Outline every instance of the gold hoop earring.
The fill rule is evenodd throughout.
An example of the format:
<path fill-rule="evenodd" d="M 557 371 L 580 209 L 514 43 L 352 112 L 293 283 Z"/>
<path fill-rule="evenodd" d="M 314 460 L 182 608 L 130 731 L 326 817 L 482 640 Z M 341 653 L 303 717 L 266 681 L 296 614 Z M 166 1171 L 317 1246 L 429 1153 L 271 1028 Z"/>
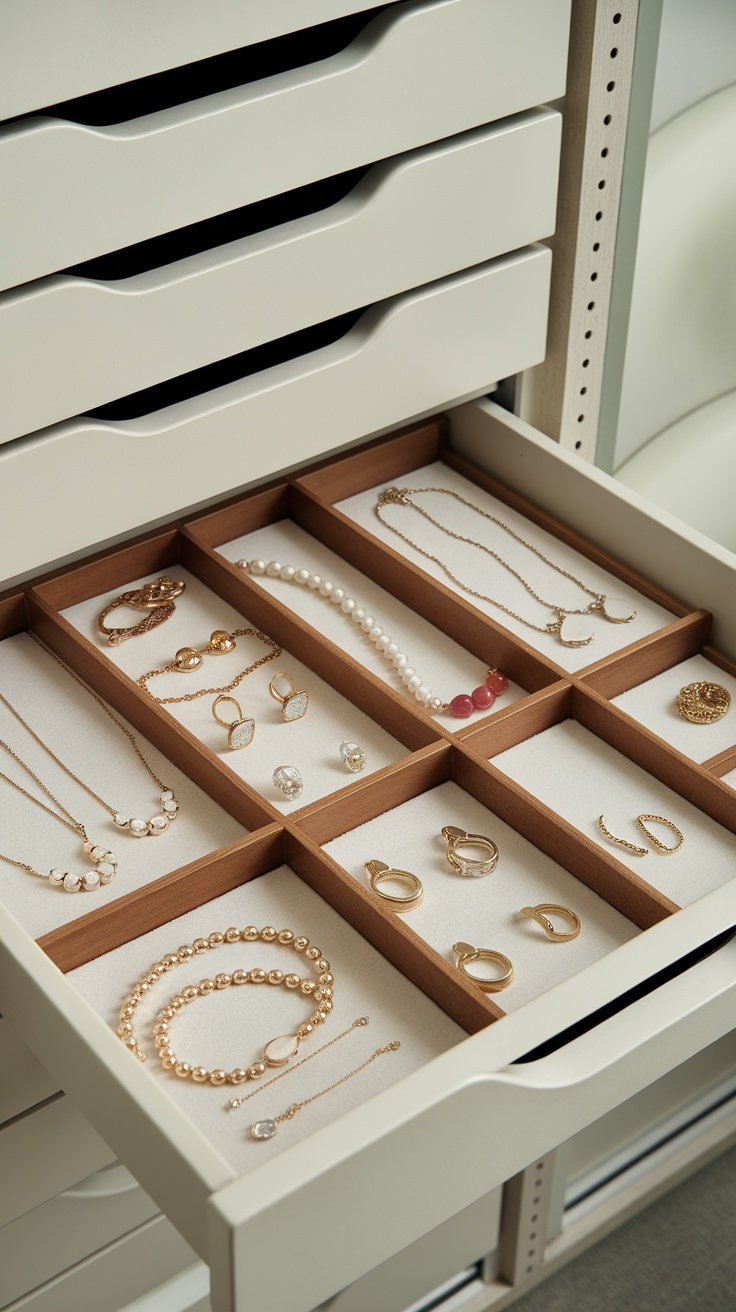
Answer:
<path fill-rule="evenodd" d="M 684 845 L 685 839 L 683 834 L 673 822 L 662 816 L 646 813 L 637 816 L 637 824 L 658 853 L 664 855 L 674 854 Z M 671 830 L 678 840 L 674 847 L 668 847 L 648 829 L 646 822 L 658 822 Z"/>
<path fill-rule="evenodd" d="M 306 714 L 309 702 L 309 694 L 305 689 L 298 690 L 291 676 L 284 672 L 278 672 L 272 678 L 269 685 L 269 690 L 272 697 L 281 703 L 281 712 L 282 720 L 287 723 L 301 718 Z M 278 680 L 284 681 L 288 687 L 288 691 L 284 692 L 279 689 L 277 685 Z"/>
<path fill-rule="evenodd" d="M 510 959 L 500 952 L 488 949 L 479 949 L 461 941 L 452 945 L 456 958 L 455 966 L 464 974 L 482 991 L 488 993 L 501 991 L 510 985 L 514 972 L 513 965 Z M 484 978 L 473 973 L 468 968 L 468 964 L 480 961 L 489 961 L 500 967 L 504 973 L 493 979 Z"/>
<path fill-rule="evenodd" d="M 573 910 L 557 904 L 539 904 L 535 906 L 525 906 L 517 914 L 533 919 L 541 927 L 548 938 L 555 942 L 566 942 L 575 938 L 579 935 L 581 927 L 581 920 Z M 556 931 L 553 924 L 545 913 L 555 914 L 571 924 L 572 928 L 569 932 Z"/>
<path fill-rule="evenodd" d="M 390 867 L 380 860 L 373 860 L 365 864 L 371 887 L 380 898 L 389 904 L 394 911 L 401 914 L 415 908 L 422 902 L 424 893 L 423 885 L 420 879 L 410 872 Z M 403 896 L 388 893 L 381 888 L 382 882 L 392 882 L 407 885 L 409 892 Z"/>
<path fill-rule="evenodd" d="M 255 732 L 255 720 L 251 717 L 244 716 L 239 702 L 232 696 L 220 694 L 215 699 L 211 708 L 214 719 L 227 730 L 228 738 L 228 747 L 232 750 L 239 750 L 245 748 L 252 742 Z M 218 714 L 217 707 L 228 703 L 235 707 L 236 715 L 235 720 L 228 720 Z"/>
<path fill-rule="evenodd" d="M 441 832 L 447 844 L 447 860 L 452 869 L 463 877 L 478 877 L 491 873 L 495 868 L 499 854 L 497 845 L 490 839 L 481 835 L 471 834 L 454 826 L 444 826 Z M 488 855 L 480 858 L 464 857 L 459 850 L 466 847 L 479 848 Z"/>

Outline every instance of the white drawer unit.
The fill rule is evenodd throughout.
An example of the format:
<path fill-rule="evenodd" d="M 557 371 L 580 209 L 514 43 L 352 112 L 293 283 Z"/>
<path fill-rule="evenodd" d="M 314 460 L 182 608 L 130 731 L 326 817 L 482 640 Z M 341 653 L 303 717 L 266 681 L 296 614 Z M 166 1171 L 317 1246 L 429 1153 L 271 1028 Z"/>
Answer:
<path fill-rule="evenodd" d="M 160 1284 L 164 1306 L 206 1306 L 199 1258 L 210 1268 L 212 1312 L 401 1312 L 421 1305 L 491 1307 L 503 1281 L 537 1277 L 543 1253 L 509 1276 L 512 1180 L 557 1154 L 579 1183 L 631 1147 L 625 1103 L 645 1130 L 685 1116 L 687 1062 L 700 1091 L 727 1085 L 736 997 L 736 735 L 723 719 L 715 749 L 670 732 L 672 680 L 698 663 L 736 690 L 735 559 L 618 486 L 504 407 L 541 415 L 601 392 L 612 251 L 598 251 L 614 228 L 638 10 L 637 0 L 408 0 L 384 5 L 327 0 L 271 5 L 140 5 L 11 3 L 0 67 L 0 155 L 6 200 L 0 246 L 0 513 L 6 529 L 0 603 L 0 688 L 103 795 L 132 787 L 138 764 L 27 634 L 32 631 L 109 705 L 174 773 L 183 802 L 174 833 L 133 845 L 113 830 L 121 877 L 93 897 L 72 897 L 4 863 L 0 905 L 0 1160 L 12 1182 L 0 1230 L 8 1309 L 118 1308 Z M 293 1027 L 301 992 L 248 986 L 247 1028 L 233 970 L 282 967 L 249 926 L 288 926 L 323 945 L 337 983 L 320 997 L 330 1049 L 248 1110 L 224 1110 L 225 1092 L 161 1069 L 149 1027 L 173 990 L 220 970 L 226 983 L 172 1021 L 209 1066 L 241 1064 L 244 1039 Z M 628 625 L 603 624 L 592 649 L 562 646 L 550 625 L 528 628 L 495 568 L 510 544 L 492 536 L 472 591 L 457 587 L 473 514 L 423 557 L 377 522 L 373 505 L 389 484 L 448 485 L 516 527 L 533 551 L 531 606 L 540 604 L 549 557 L 602 594 L 621 592 L 638 614 Z M 460 721 L 409 698 L 374 647 L 316 585 L 288 589 L 280 570 L 250 574 L 238 560 L 288 561 L 346 587 L 449 699 L 493 664 L 510 677 L 506 697 Z M 214 661 L 207 633 L 244 627 L 268 634 L 310 705 L 302 723 L 283 723 L 262 669 L 240 686 L 233 650 Z M 186 585 L 167 623 L 110 648 L 95 625 L 101 608 L 143 581 L 179 572 Z M 672 816 L 685 836 L 685 855 L 640 859 L 606 844 L 594 821 L 636 799 L 641 812 Z M 204 646 L 212 697 L 159 706 L 138 681 L 183 648 Z M 451 874 L 436 830 L 452 819 L 499 842 L 498 870 L 478 881 Z M 3 852 L 61 843 L 58 827 L 2 781 Z M 400 917 L 365 883 L 365 862 L 381 858 L 422 875 L 424 903 Z M 486 995 L 456 967 L 455 939 L 509 953 L 516 969 L 510 988 Z M 517 913 L 525 900 L 576 907 L 583 925 L 576 941 L 557 945 Z M 258 721 L 254 745 L 233 753 L 210 708 L 221 685 Z M 161 959 L 138 1001 L 145 1066 L 115 1034 L 122 998 Z M 300 767 L 306 793 L 291 804 L 271 785 L 274 764 Z M 369 744 L 367 768 L 349 775 L 339 760 L 341 738 Z M 288 1109 L 302 1100 L 268 1143 L 249 1139 L 248 1124 Z M 581 400 L 570 445 L 582 451 L 594 412 Z M 44 1228 L 52 1238 L 34 1272 L 25 1252 Z M 177 695 L 203 685 L 170 670 Z M 2 707 L 0 737 L 21 745 Z"/>

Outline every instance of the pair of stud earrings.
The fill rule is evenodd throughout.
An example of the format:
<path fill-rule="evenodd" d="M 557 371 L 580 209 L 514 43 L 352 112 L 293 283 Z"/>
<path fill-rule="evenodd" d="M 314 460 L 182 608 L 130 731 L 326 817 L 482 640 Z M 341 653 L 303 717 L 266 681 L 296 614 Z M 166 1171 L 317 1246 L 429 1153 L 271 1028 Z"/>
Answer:
<path fill-rule="evenodd" d="M 273 773 L 273 782 L 289 801 L 298 799 L 303 791 L 303 780 L 300 772 L 296 766 L 284 765 L 276 768 Z M 358 743 L 350 741 L 343 741 L 339 747 L 340 756 L 345 767 L 352 773 L 361 772 L 367 762 L 366 753 Z"/>
<path fill-rule="evenodd" d="M 231 750 L 239 750 L 248 746 L 254 738 L 256 725 L 253 717 L 245 716 L 239 702 L 231 695 L 221 694 L 215 698 L 211 708 L 215 720 L 227 730 L 228 746 Z M 269 690 L 271 696 L 281 704 L 281 716 L 285 724 L 299 719 L 306 714 L 309 702 L 309 695 L 306 690 L 297 688 L 291 676 L 284 672 L 277 672 L 270 681 Z M 235 718 L 226 718 L 217 710 L 226 704 L 235 708 Z"/>

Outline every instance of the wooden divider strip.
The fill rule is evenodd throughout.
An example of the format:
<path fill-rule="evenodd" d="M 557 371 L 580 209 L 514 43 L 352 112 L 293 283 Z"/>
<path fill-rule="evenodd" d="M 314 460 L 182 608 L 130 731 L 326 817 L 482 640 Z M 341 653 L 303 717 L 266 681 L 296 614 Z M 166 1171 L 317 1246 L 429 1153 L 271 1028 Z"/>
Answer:
<path fill-rule="evenodd" d="M 736 810 L 732 791 L 704 768 L 685 756 L 591 689 L 579 685 L 574 690 L 575 718 L 587 729 L 652 775 L 731 832 L 736 833 Z"/>
<path fill-rule="evenodd" d="M 462 752 L 455 752 L 454 775 L 456 782 L 526 839 L 567 870 L 640 928 L 646 929 L 680 909 L 678 905 L 620 863 L 519 784 L 485 761 Z"/>
<path fill-rule="evenodd" d="M 484 722 L 479 722 L 458 736 L 458 741 L 469 746 L 484 758 L 491 758 L 566 719 L 572 715 L 572 683 L 565 681 L 560 681 L 534 694 L 520 703 L 515 704 Z"/>
<path fill-rule="evenodd" d="M 702 656 L 732 676 L 736 678 L 736 661 L 714 647 L 709 646 L 705 646 L 702 651 Z"/>
<path fill-rule="evenodd" d="M 608 698 L 612 698 L 648 680 L 699 653 L 709 636 L 712 620 L 710 612 L 701 610 L 687 614 L 666 627 L 646 636 L 618 652 L 577 672 L 576 679 Z"/>
<path fill-rule="evenodd" d="M 42 936 L 38 941 L 39 945 L 63 972 L 72 970 L 238 887 L 283 861 L 283 829 L 277 825 L 272 825 L 224 848 L 204 856 L 132 892 Z M 206 928 L 207 933 L 226 926 L 212 925 Z M 171 950 L 175 951 L 179 944 L 171 943 Z"/>
<path fill-rule="evenodd" d="M 251 830 L 280 820 L 280 815 L 270 804 L 233 773 L 210 749 L 150 698 L 126 675 L 119 670 L 62 616 L 53 611 L 43 596 L 32 590 L 28 595 L 29 617 L 36 632 L 63 660 L 208 795 L 213 798 L 240 823 Z"/>
<path fill-rule="evenodd" d="M 473 1033 L 505 1014 L 499 1005 L 482 993 L 422 940 L 401 918 L 382 906 L 380 901 L 305 835 L 287 832 L 285 842 L 286 858 L 292 868 L 394 966 L 419 989 L 468 1032 Z"/>
<path fill-rule="evenodd" d="M 207 512 L 188 517 L 183 523 L 183 528 L 192 530 L 198 542 L 210 548 L 214 548 L 233 539 L 255 531 L 272 523 L 289 517 L 290 484 L 281 481 L 247 494 L 241 494 Z"/>
<path fill-rule="evenodd" d="M 360 450 L 322 459 L 315 467 L 295 476 L 300 487 L 310 490 L 317 498 L 328 503 L 354 495 L 390 478 L 399 477 L 440 458 L 442 437 L 448 431 L 447 418 L 439 416 L 423 424 L 382 437 L 362 446 Z"/>
<path fill-rule="evenodd" d="M 719 778 L 729 772 L 736 767 L 736 744 L 715 755 L 702 763 L 701 768 L 705 770 Z"/>
<path fill-rule="evenodd" d="M 116 589 L 124 592 L 133 580 L 158 571 L 168 571 L 178 563 L 179 557 L 178 529 L 173 525 L 70 567 L 66 571 L 32 587 L 33 592 L 44 600 L 50 608 L 60 611 L 88 599 Z"/>

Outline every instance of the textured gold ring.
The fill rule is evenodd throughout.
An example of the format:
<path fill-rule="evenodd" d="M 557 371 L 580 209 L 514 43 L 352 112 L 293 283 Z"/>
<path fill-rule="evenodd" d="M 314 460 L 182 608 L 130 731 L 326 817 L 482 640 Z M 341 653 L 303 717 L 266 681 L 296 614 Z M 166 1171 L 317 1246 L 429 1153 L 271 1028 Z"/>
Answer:
<path fill-rule="evenodd" d="M 495 868 L 499 854 L 497 845 L 490 839 L 482 835 L 468 833 L 454 826 L 444 826 L 441 832 L 447 844 L 447 862 L 460 875 L 466 877 L 479 877 L 492 872 Z M 479 849 L 486 855 L 471 857 L 462 854 L 466 848 Z"/>
<path fill-rule="evenodd" d="M 510 959 L 503 954 L 494 950 L 482 948 L 476 948 L 466 942 L 458 942 L 453 945 L 453 951 L 456 957 L 456 966 L 482 991 L 488 993 L 501 991 L 510 984 L 514 973 L 513 965 Z M 467 967 L 471 964 L 480 961 L 488 961 L 500 967 L 503 973 L 498 977 L 490 979 L 475 974 Z"/>
<path fill-rule="evenodd" d="M 520 910 L 519 915 L 531 918 L 536 921 L 550 940 L 556 942 L 566 942 L 575 938 L 580 934 L 581 922 L 577 914 L 570 909 L 558 904 L 538 904 L 534 906 L 526 906 Z M 573 927 L 566 932 L 556 930 L 547 915 L 558 915 Z"/>
<path fill-rule="evenodd" d="M 421 904 L 424 892 L 422 881 L 411 872 L 390 867 L 380 860 L 373 860 L 366 863 L 365 867 L 368 873 L 371 887 L 375 893 L 398 913 L 406 912 Z M 404 896 L 387 893 L 381 886 L 384 881 L 407 886 L 408 891 Z"/>

